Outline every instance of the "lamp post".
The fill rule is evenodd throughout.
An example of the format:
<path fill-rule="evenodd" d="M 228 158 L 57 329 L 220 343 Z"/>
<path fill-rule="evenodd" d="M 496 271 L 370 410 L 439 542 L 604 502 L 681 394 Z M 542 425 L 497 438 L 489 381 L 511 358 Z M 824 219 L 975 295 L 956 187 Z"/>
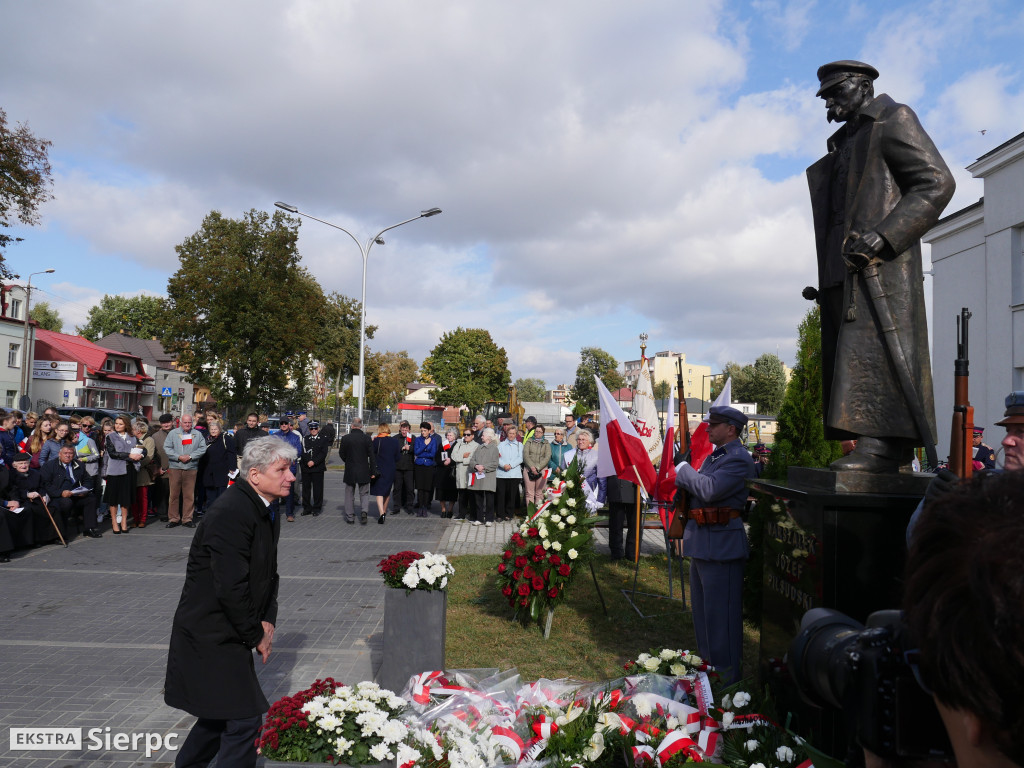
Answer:
<path fill-rule="evenodd" d="M 55 269 L 51 268 L 29 274 L 26 289 L 24 328 L 22 351 L 22 379 L 21 386 L 22 396 L 18 405 L 24 410 L 31 409 L 31 400 L 29 390 L 31 375 L 30 367 L 31 363 L 31 357 L 29 345 L 31 286 L 31 280 L 34 275 L 54 273 Z"/>
<path fill-rule="evenodd" d="M 426 218 L 443 213 L 440 208 L 432 208 L 422 211 L 419 215 L 386 227 L 367 240 L 365 246 L 348 230 L 340 226 L 300 211 L 295 206 L 279 201 L 274 206 L 290 213 L 309 218 L 344 232 L 354 241 L 359 248 L 363 261 L 360 330 L 358 417 L 363 419 L 365 386 L 364 376 L 365 348 L 366 280 L 368 257 L 373 244 L 384 244 L 381 235 L 388 231 L 421 218 Z"/>

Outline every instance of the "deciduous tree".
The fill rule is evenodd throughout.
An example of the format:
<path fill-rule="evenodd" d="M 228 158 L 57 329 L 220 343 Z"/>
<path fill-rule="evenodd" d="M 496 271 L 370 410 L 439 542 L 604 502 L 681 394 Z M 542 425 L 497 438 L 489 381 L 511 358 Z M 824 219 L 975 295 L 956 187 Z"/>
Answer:
<path fill-rule="evenodd" d="M 596 374 L 610 391 L 614 391 L 624 386 L 624 378 L 618 370 L 618 363 L 613 356 L 602 349 L 595 347 L 582 347 L 581 352 L 581 360 L 577 368 L 574 385 L 570 389 L 570 396 L 575 403 L 581 404 L 589 410 L 597 408 L 599 403 L 597 387 L 593 378 Z"/>
<path fill-rule="evenodd" d="M 514 383 L 520 401 L 543 402 L 545 399 L 547 390 L 545 382 L 538 378 L 517 378 Z"/>
<path fill-rule="evenodd" d="M 474 413 L 478 412 L 486 401 L 506 399 L 508 385 L 511 379 L 506 350 L 495 343 L 487 329 L 466 329 L 459 327 L 455 330 L 445 333 L 422 365 L 423 376 L 439 386 L 432 396 L 434 404 L 457 406 L 465 405 Z"/>
<path fill-rule="evenodd" d="M 417 380 L 418 368 L 416 361 L 409 356 L 406 350 L 396 351 L 372 352 L 368 354 L 365 367 L 367 382 L 365 393 L 365 401 L 368 407 L 374 409 L 382 409 L 394 406 L 404 398 L 409 383 Z"/>
<path fill-rule="evenodd" d="M 113 333 L 122 332 L 129 336 L 145 339 L 160 338 L 164 330 L 164 301 L 161 297 L 145 295 L 136 296 L 104 295 L 100 303 L 90 308 L 85 325 L 76 329 L 76 333 L 92 341 Z"/>
<path fill-rule="evenodd" d="M 15 220 L 30 226 L 39 223 L 38 207 L 53 197 L 51 193 L 51 168 L 48 158 L 48 152 L 52 142 L 36 138 L 25 123 L 12 128 L 8 125 L 6 112 L 0 108 L 0 230 L 9 228 Z M 0 279 L 10 279 L 13 275 L 5 262 L 7 246 L 23 239 L 0 232 Z"/>
<path fill-rule="evenodd" d="M 309 384 L 310 361 L 316 352 L 317 329 L 328 320 L 327 302 L 318 283 L 298 264 L 297 235 L 299 221 L 278 211 L 271 215 L 252 209 L 240 219 L 231 219 L 214 210 L 205 218 L 200 229 L 176 247 L 181 266 L 169 280 L 163 339 L 166 348 L 178 354 L 178 361 L 196 384 L 209 387 L 214 398 L 226 405 L 237 405 L 256 410 L 270 408 L 286 398 L 289 384 L 300 391 Z"/>
<path fill-rule="evenodd" d="M 30 318 L 36 322 L 40 327 L 51 331 L 62 332 L 63 328 L 63 322 L 58 312 L 45 301 L 34 304 L 31 308 L 30 313 Z"/>
<path fill-rule="evenodd" d="M 324 364 L 327 380 L 334 383 L 339 373 L 343 381 L 358 373 L 359 357 L 360 302 L 335 291 L 327 295 L 323 310 L 326 316 L 325 323 L 315 330 L 318 334 L 316 356 Z M 366 339 L 372 339 L 378 326 L 366 325 Z"/>

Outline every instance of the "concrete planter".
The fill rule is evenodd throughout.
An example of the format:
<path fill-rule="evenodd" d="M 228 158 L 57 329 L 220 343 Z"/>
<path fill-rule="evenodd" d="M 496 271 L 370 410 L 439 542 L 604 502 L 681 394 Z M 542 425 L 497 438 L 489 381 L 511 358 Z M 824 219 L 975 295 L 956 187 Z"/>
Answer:
<path fill-rule="evenodd" d="M 383 660 L 375 681 L 383 687 L 400 694 L 411 676 L 424 671 L 441 670 L 445 669 L 445 647 L 447 590 L 411 590 L 388 588 L 385 594 L 385 605 L 383 643 Z"/>

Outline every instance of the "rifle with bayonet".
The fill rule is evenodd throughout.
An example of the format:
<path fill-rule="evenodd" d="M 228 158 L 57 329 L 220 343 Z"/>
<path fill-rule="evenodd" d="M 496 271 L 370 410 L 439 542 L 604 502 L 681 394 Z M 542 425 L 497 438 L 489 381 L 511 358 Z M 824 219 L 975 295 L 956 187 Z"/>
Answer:
<path fill-rule="evenodd" d="M 974 410 L 969 401 L 969 367 L 968 322 L 973 314 L 965 306 L 957 318 L 957 355 L 954 365 L 954 399 L 949 460 L 949 470 L 962 479 L 970 478 L 973 473 L 973 448 Z"/>

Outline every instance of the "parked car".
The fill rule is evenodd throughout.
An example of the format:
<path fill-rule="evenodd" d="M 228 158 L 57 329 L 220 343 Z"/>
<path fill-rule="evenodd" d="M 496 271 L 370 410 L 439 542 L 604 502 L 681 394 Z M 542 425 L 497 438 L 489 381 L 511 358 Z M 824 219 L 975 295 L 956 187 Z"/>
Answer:
<path fill-rule="evenodd" d="M 280 431 L 280 417 L 270 417 L 260 425 L 263 429 L 267 430 L 269 434 L 274 434 Z"/>
<path fill-rule="evenodd" d="M 89 416 L 93 418 L 98 425 L 105 418 L 115 419 L 120 414 L 126 413 L 134 418 L 144 418 L 143 414 L 136 412 L 122 411 L 100 408 L 62 406 L 56 408 L 59 415 L 66 419 L 75 415 L 82 417 Z"/>

